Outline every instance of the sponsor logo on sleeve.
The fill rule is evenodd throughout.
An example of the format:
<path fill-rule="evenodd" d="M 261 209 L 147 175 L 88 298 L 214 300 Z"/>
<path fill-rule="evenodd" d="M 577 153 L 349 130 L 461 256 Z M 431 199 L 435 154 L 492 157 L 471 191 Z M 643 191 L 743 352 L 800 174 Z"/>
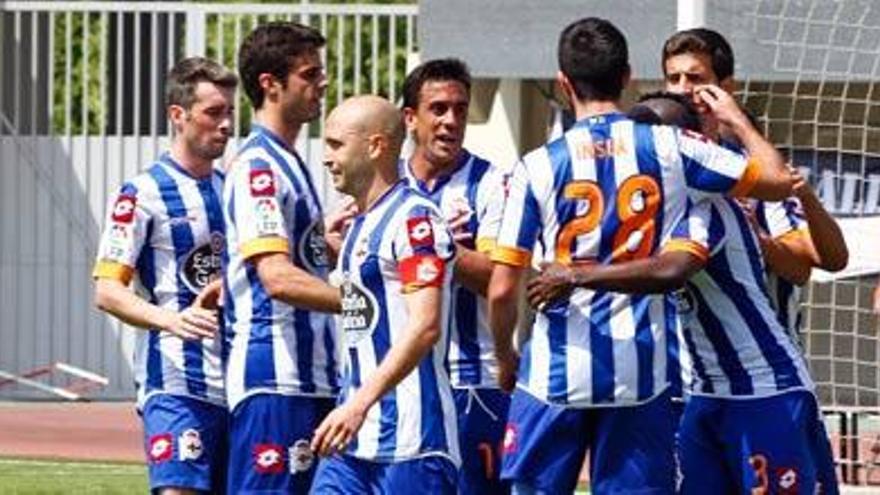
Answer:
<path fill-rule="evenodd" d="M 284 468 L 283 447 L 275 444 L 255 444 L 253 451 L 253 455 L 254 467 L 257 473 L 262 474 L 280 474 L 284 472 Z"/>
<path fill-rule="evenodd" d="M 111 217 L 114 222 L 123 223 L 129 223 L 133 222 L 137 199 L 135 196 L 127 194 L 120 194 L 113 206 Z"/>
<path fill-rule="evenodd" d="M 274 177 L 272 171 L 268 169 L 261 170 L 250 170 L 249 180 L 251 195 L 255 197 L 259 197 L 274 196 L 276 192 Z"/>
<path fill-rule="evenodd" d="M 199 432 L 194 429 L 187 429 L 179 435 L 178 442 L 179 460 L 182 461 L 196 460 L 200 458 L 203 452 L 203 447 Z"/>
<path fill-rule="evenodd" d="M 407 220 L 407 228 L 410 245 L 414 248 L 433 246 L 434 242 L 433 231 L 433 227 L 429 216 L 411 218 Z"/>
<path fill-rule="evenodd" d="M 308 440 L 300 439 L 295 442 L 288 450 L 288 454 L 290 466 L 290 473 L 294 475 L 302 472 L 306 472 L 313 466 L 314 460 L 314 455 L 310 447 Z"/>
<path fill-rule="evenodd" d="M 148 456 L 151 463 L 161 463 L 168 460 L 172 457 L 173 449 L 173 438 L 171 433 L 164 433 L 151 436 L 149 440 L 149 449 Z"/>
<path fill-rule="evenodd" d="M 254 205 L 255 213 L 257 224 L 257 232 L 258 236 L 271 236 L 282 235 L 281 229 L 282 227 L 282 219 L 278 202 L 274 196 L 259 198 Z"/>

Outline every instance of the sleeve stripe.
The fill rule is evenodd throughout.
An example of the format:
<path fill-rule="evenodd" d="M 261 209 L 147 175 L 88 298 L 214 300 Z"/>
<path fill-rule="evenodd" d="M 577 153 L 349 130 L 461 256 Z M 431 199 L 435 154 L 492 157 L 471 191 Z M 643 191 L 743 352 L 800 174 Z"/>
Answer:
<path fill-rule="evenodd" d="M 518 267 L 528 267 L 531 261 L 531 252 L 519 248 L 503 246 L 496 246 L 491 253 L 491 261 L 506 264 Z"/>
<path fill-rule="evenodd" d="M 133 277 L 134 269 L 131 267 L 121 263 L 110 261 L 101 260 L 96 263 L 92 274 L 93 278 L 103 278 L 119 280 L 126 285 L 128 285 Z"/>
<path fill-rule="evenodd" d="M 775 239 L 781 241 L 792 238 L 805 238 L 809 239 L 809 232 L 808 228 L 798 228 L 786 232 L 775 237 Z"/>
<path fill-rule="evenodd" d="M 240 247 L 242 258 L 247 259 L 257 254 L 272 253 L 289 253 L 289 245 L 286 238 L 274 236 L 270 237 L 259 238 L 243 243 Z"/>
<path fill-rule="evenodd" d="M 754 158 L 749 158 L 742 176 L 730 191 L 730 196 L 735 197 L 744 197 L 748 195 L 758 181 L 761 175 L 760 171 L 762 166 L 760 162 Z"/>
<path fill-rule="evenodd" d="M 476 242 L 476 248 L 478 252 L 488 254 L 492 253 L 496 246 L 496 240 L 493 238 L 478 238 Z"/>
<path fill-rule="evenodd" d="M 695 241 L 684 239 L 672 239 L 665 244 L 662 250 L 663 252 L 676 251 L 682 251 L 687 252 L 697 257 L 703 261 L 707 261 L 709 257 L 709 252 L 707 247 Z"/>

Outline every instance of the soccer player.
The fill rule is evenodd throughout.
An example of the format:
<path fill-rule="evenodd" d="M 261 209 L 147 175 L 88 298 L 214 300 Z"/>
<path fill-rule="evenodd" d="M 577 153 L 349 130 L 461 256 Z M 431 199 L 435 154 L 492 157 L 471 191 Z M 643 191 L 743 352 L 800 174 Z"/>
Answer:
<path fill-rule="evenodd" d="M 682 492 L 686 494 L 726 492 L 757 493 L 812 493 L 823 466 L 832 463 L 830 451 L 817 451 L 815 441 L 819 421 L 818 408 L 805 359 L 774 313 L 764 282 L 764 267 L 757 240 L 739 203 L 727 197 L 702 200 L 677 227 L 673 242 L 685 242 L 693 245 L 692 256 L 674 259 L 668 254 L 607 267 L 579 267 L 547 266 L 541 276 L 529 283 L 529 297 L 531 304 L 546 304 L 577 287 L 638 293 L 663 292 L 681 287 L 689 279 L 684 290 L 678 294 L 680 314 L 684 320 L 684 337 L 695 372 L 687 384 L 691 396 L 686 405 L 679 438 L 683 477 Z M 654 110 L 664 122 L 678 124 L 691 120 L 683 117 L 688 111 L 683 104 L 655 99 L 639 104 Z M 836 493 L 836 482 L 829 486 L 822 482 L 823 493 Z"/>
<path fill-rule="evenodd" d="M 411 187 L 424 193 L 438 206 L 453 230 L 456 241 L 456 261 L 453 274 L 450 339 L 448 362 L 458 416 L 458 428 L 463 465 L 459 479 L 459 494 L 497 494 L 509 492 L 509 486 L 500 480 L 500 447 L 509 405 L 509 395 L 499 389 L 491 332 L 489 328 L 485 292 L 492 268 L 489 254 L 494 246 L 500 214 L 490 217 L 490 211 L 500 211 L 503 174 L 501 169 L 463 148 L 470 97 L 471 78 L 466 65 L 458 59 L 438 59 L 425 62 L 410 73 L 403 84 L 403 112 L 407 128 L 416 145 L 408 162 L 402 162 L 402 175 Z"/>
<path fill-rule="evenodd" d="M 834 218 L 830 216 L 809 184 L 798 173 L 793 190 L 793 196 L 780 202 L 747 202 L 747 212 L 753 220 L 753 224 L 767 268 L 767 289 L 779 320 L 795 342 L 800 343 L 802 286 L 808 281 L 812 267 L 818 267 L 828 271 L 839 271 L 847 265 L 848 250 L 841 231 Z M 663 48 L 662 63 L 667 90 L 691 96 L 696 84 L 716 84 L 729 93 L 734 90 L 734 54 L 730 45 L 720 33 L 706 28 L 697 28 L 676 33 L 666 41 Z M 825 493 L 837 493 L 836 471 L 830 456 L 830 446 L 824 424 L 820 418 L 815 439 L 818 458 L 828 461 L 820 469 L 820 481 Z M 732 135 L 699 105 L 702 115 L 703 130 L 729 148 L 740 152 L 741 146 Z"/>
<path fill-rule="evenodd" d="M 227 369 L 227 389 L 231 419 L 228 493 L 259 491 L 307 493 L 317 465 L 308 444 L 315 427 L 333 407 L 339 388 L 336 352 L 337 338 L 331 313 L 340 311 L 338 291 L 326 283 L 328 265 L 321 206 L 308 169 L 293 146 L 302 125 L 318 116 L 326 81 L 319 52 L 325 39 L 314 29 L 294 23 L 261 24 L 245 38 L 238 52 L 241 83 L 255 110 L 253 129 L 229 166 L 224 192 L 224 216 L 227 228 L 224 282 L 226 328 L 230 344 Z"/>
<path fill-rule="evenodd" d="M 224 235 L 221 207 L 222 175 L 211 163 L 223 154 L 230 134 L 237 76 L 214 62 L 201 58 L 187 58 L 177 63 L 168 74 L 166 90 L 167 114 L 173 129 L 172 147 L 143 173 L 124 183 L 110 209 L 94 267 L 96 307 L 143 331 L 137 334 L 134 367 L 138 410 L 144 422 L 144 438 L 151 491 L 165 493 L 223 492 L 226 463 L 227 419 L 221 362 L 221 340 L 217 335 L 217 318 L 212 311 L 192 305 L 197 295 L 214 278 L 219 277 Z M 135 276 L 142 291 L 134 292 L 128 286 Z"/>
<path fill-rule="evenodd" d="M 459 460 L 454 404 L 445 365 L 450 281 L 455 248 L 439 209 L 426 197 L 399 181 L 398 159 L 405 132 L 400 112 L 388 101 L 373 95 L 348 99 L 330 113 L 325 128 L 324 160 L 336 189 L 355 198 L 360 214 L 353 220 L 343 244 L 337 268 L 342 277 L 342 327 L 344 338 L 344 383 L 340 404 L 316 430 L 312 444 L 314 451 L 329 457 L 321 461 L 314 485 L 314 493 L 402 493 L 415 488 L 431 494 L 454 494 Z"/>
<path fill-rule="evenodd" d="M 607 21 L 586 17 L 565 27 L 558 42 L 559 86 L 573 108 L 578 122 L 560 138 L 527 154 L 515 167 L 493 258 L 496 263 L 488 289 L 489 309 L 502 388 L 513 388 L 519 361 L 519 380 L 513 393 L 505 439 L 502 478 L 513 480 L 516 492 L 569 493 L 574 489 L 585 451 L 590 450 L 592 490 L 596 493 L 670 493 L 674 491 L 674 418 L 668 389 L 666 339 L 675 329 L 675 310 L 666 298 L 577 289 L 567 301 L 540 309 L 521 361 L 512 348 L 511 335 L 516 319 L 516 296 L 537 239 L 544 245 L 544 261 L 554 260 L 564 265 L 595 262 L 605 264 L 645 258 L 660 250 L 684 213 L 689 195 L 727 194 L 781 198 L 790 193 L 791 179 L 778 152 L 752 128 L 728 95 L 714 86 L 701 90 L 714 113 L 738 132 L 752 153 L 752 161 L 673 128 L 636 125 L 618 111 L 618 99 L 629 78 L 627 47 L 623 35 Z M 688 257 L 693 244 L 672 242 L 663 249 L 675 257 Z"/>

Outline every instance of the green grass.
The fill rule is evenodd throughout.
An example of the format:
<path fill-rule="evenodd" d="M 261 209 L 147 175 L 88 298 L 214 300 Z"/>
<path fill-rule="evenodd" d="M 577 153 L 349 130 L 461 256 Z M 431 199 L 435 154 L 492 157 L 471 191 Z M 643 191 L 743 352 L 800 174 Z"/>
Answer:
<path fill-rule="evenodd" d="M 148 493 L 146 467 L 138 464 L 99 462 L 77 462 L 7 458 L 0 458 L 0 493 L 5 494 L 116 494 Z"/>

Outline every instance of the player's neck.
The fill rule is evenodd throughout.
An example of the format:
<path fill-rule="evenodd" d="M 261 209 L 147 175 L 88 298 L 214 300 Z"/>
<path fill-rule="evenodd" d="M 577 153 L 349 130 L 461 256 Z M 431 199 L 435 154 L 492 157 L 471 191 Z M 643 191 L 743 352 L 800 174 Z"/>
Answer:
<path fill-rule="evenodd" d="M 276 109 L 270 109 L 265 107 L 256 111 L 254 115 L 254 122 L 260 125 L 279 137 L 288 145 L 290 149 L 293 149 L 302 124 L 298 123 L 293 124 L 289 122 L 285 121 L 280 111 Z"/>
<path fill-rule="evenodd" d="M 368 189 L 354 198 L 360 212 L 367 212 L 378 201 L 384 196 L 386 192 L 394 186 L 398 182 L 399 178 L 396 167 L 383 167 L 384 171 L 379 170 L 374 177 Z"/>
<path fill-rule="evenodd" d="M 435 180 L 446 175 L 455 168 L 455 165 L 458 161 L 458 157 L 454 160 L 448 163 L 440 164 L 430 161 L 425 155 L 424 148 L 416 148 L 411 157 L 409 163 L 410 170 L 414 177 L 420 181 L 424 182 L 431 186 Z"/>
<path fill-rule="evenodd" d="M 617 101 L 611 100 L 590 100 L 588 101 L 574 101 L 573 106 L 574 112 L 577 120 L 581 120 L 589 117 L 611 113 L 620 111 Z"/>
<path fill-rule="evenodd" d="M 205 159 L 193 153 L 189 149 L 181 139 L 175 139 L 172 144 L 170 151 L 171 158 L 183 169 L 192 176 L 199 179 L 207 177 L 211 175 L 213 166 L 212 160 Z"/>

